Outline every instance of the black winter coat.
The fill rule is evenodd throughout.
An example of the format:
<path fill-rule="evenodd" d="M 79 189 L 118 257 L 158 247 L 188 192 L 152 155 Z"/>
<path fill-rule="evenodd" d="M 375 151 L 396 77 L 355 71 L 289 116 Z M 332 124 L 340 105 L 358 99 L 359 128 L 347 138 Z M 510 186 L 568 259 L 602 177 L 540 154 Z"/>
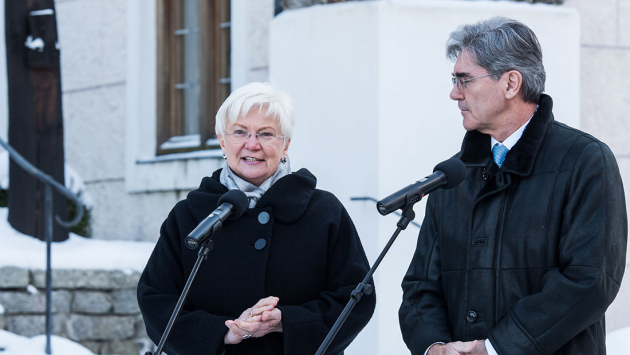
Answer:
<path fill-rule="evenodd" d="M 303 169 L 279 179 L 262 197 L 255 208 L 247 210 L 239 220 L 227 222 L 213 238 L 214 248 L 202 265 L 190 290 L 189 296 L 165 346 L 165 352 L 171 355 L 219 354 L 224 350 L 229 354 L 282 354 L 291 355 L 314 354 L 350 298 L 351 292 L 367 273 L 369 265 L 353 223 L 341 203 L 330 193 L 315 189 L 316 179 L 308 170 Z M 162 226 L 161 235 L 138 284 L 138 299 L 149 337 L 158 343 L 197 257 L 197 250 L 188 250 L 183 240 L 201 220 L 217 207 L 217 201 L 228 189 L 219 182 L 220 170 L 202 180 L 200 188 L 192 192 L 175 206 Z M 243 311 L 267 296 L 279 296 L 278 306 L 282 314 L 282 333 L 270 333 L 263 337 L 244 340 L 238 345 L 223 346 L 223 339 L 228 330 L 224 321 L 238 318 Z M 326 354 L 341 354 L 371 318 L 375 305 L 375 294 L 362 297 Z"/>
<path fill-rule="evenodd" d="M 423 354 L 433 342 L 469 341 L 489 338 L 499 355 L 570 354 L 605 354 L 605 311 L 617 294 L 624 273 L 627 239 L 627 217 L 622 183 L 614 156 L 606 145 L 589 135 L 553 120 L 551 98 L 543 94 L 537 112 L 514 147 L 509 151 L 501 168 L 493 162 L 490 147 L 490 136 L 473 131 L 467 133 L 458 156 L 467 166 L 467 176 L 463 183 L 454 189 L 437 191 L 430 196 L 415 255 L 402 284 L 404 297 L 399 313 L 403 337 L 413 354 Z"/>

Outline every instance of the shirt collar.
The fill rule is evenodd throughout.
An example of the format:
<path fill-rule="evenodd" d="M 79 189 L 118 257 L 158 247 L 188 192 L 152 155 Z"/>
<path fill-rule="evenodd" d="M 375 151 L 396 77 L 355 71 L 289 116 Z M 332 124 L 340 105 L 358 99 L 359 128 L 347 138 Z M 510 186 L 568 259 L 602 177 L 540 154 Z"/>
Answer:
<path fill-rule="evenodd" d="M 518 141 L 521 137 L 525 129 L 530 122 L 533 116 L 536 112 L 538 109 L 538 105 L 536 110 L 530 119 L 510 136 L 502 142 L 500 142 L 493 137 L 491 135 L 491 141 L 490 150 L 491 148 L 491 151 L 495 144 L 499 143 L 499 144 L 504 146 L 510 150 Z"/>

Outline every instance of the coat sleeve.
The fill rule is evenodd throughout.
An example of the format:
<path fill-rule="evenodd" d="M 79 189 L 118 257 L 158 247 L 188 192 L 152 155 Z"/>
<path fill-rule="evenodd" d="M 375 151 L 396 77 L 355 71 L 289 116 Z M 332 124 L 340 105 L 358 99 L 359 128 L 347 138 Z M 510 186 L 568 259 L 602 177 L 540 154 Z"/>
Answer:
<path fill-rule="evenodd" d="M 437 342 L 447 343 L 452 341 L 452 336 L 449 324 L 446 304 L 444 298 L 441 276 L 441 266 L 439 242 L 439 231 L 437 217 L 436 194 L 431 194 L 428 200 L 425 217 L 421 228 L 414 256 L 402 283 L 403 299 L 399 312 L 399 320 L 403 339 L 413 355 L 423 355 L 430 346 Z"/>
<path fill-rule="evenodd" d="M 603 317 L 607 308 L 613 301 L 619 289 L 624 270 L 627 240 L 627 218 L 623 187 L 617 165 L 612 153 L 605 144 L 595 142 L 586 146 L 581 152 L 573 167 L 567 193 L 568 197 L 563 214 L 564 219 L 559 242 L 559 267 L 551 269 L 544 275 L 541 292 L 522 298 L 490 333 L 489 338 L 499 354 L 552 354 L 579 333 Z"/>
<path fill-rule="evenodd" d="M 347 212 L 342 207 L 338 222 L 333 224 L 329 231 L 329 243 L 327 249 L 326 290 L 320 293 L 316 299 L 300 305 L 284 306 L 278 306 L 282 313 L 283 338 L 284 354 L 315 354 L 321 344 L 350 299 L 350 294 L 364 278 L 369 270 L 369 264 L 355 228 Z M 375 291 L 370 295 L 364 295 L 355 307 L 325 354 L 339 354 L 348 346 L 369 321 L 374 311 L 376 300 Z M 369 282 L 373 287 L 374 283 L 370 278 Z"/>
<path fill-rule="evenodd" d="M 183 271 L 181 257 L 181 244 L 176 216 L 177 205 L 161 227 L 161 234 L 159 239 L 138 284 L 138 302 L 145 322 L 147 334 L 155 344 L 159 342 L 186 282 L 187 277 Z M 164 351 L 170 355 L 187 354 L 219 354 L 225 349 L 223 339 L 228 330 L 224 323 L 229 317 L 213 315 L 201 310 L 190 311 L 185 303 L 183 308 L 176 321 L 164 346 Z"/>

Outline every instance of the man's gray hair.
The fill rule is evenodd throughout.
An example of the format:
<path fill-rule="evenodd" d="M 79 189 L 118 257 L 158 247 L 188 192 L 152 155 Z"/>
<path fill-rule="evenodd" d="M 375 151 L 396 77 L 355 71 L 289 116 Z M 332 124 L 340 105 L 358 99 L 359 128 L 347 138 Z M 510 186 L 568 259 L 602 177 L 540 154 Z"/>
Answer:
<path fill-rule="evenodd" d="M 542 51 L 536 36 L 530 28 L 518 21 L 502 17 L 494 17 L 487 20 L 461 26 L 449 35 L 446 48 L 446 56 L 455 62 L 461 52 L 465 51 L 474 56 L 477 64 L 486 69 L 496 81 L 500 79 L 501 75 L 511 70 L 515 70 L 521 73 L 523 80 L 521 91 L 525 102 L 537 103 L 544 88 L 546 76 L 542 60 Z"/>

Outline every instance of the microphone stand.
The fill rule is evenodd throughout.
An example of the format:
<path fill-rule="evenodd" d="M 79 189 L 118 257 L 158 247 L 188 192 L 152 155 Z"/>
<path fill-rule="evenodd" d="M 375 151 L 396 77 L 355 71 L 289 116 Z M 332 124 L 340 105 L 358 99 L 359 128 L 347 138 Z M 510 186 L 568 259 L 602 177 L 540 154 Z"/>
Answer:
<path fill-rule="evenodd" d="M 185 285 L 178 301 L 167 325 L 165 330 L 154 353 L 146 352 L 145 355 L 161 355 L 163 350 L 164 345 L 175 322 L 187 297 L 190 287 L 202 263 L 207 257 L 213 246 L 213 241 L 210 239 L 202 243 L 198 253 L 198 257 L 189 277 Z"/>
<path fill-rule="evenodd" d="M 364 294 L 370 295 L 373 291 L 373 286 L 367 283 L 372 276 L 391 247 L 401 231 L 406 229 L 408 225 L 415 217 L 415 213 L 413 210 L 413 205 L 416 201 L 402 208 L 401 217 L 397 224 L 398 227 L 381 253 L 363 280 L 351 294 L 351 298 L 324 340 L 315 355 L 323 355 L 326 351 L 355 306 L 361 299 Z"/>

